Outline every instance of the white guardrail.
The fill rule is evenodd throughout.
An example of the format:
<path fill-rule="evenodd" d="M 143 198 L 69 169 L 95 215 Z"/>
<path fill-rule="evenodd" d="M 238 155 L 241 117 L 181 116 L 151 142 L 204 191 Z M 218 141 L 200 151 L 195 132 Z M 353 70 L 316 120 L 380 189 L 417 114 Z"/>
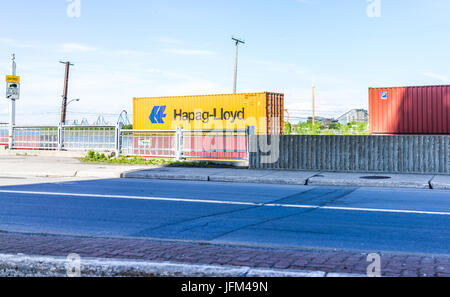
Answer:
<path fill-rule="evenodd" d="M 125 130 L 118 126 L 65 126 L 14 126 L 13 133 L 12 149 L 25 150 L 47 150 L 86 151 L 91 150 L 109 152 L 114 152 L 118 155 L 147 157 L 204 160 L 225 160 L 248 161 L 248 130 L 184 130 L 180 128 L 173 130 Z M 0 124 L 0 145 L 8 145 L 9 124 Z"/>
<path fill-rule="evenodd" d="M 9 128 L 9 124 L 7 123 L 1 123 L 0 121 L 0 145 L 4 145 L 4 146 L 8 145 L 8 140 Z"/>

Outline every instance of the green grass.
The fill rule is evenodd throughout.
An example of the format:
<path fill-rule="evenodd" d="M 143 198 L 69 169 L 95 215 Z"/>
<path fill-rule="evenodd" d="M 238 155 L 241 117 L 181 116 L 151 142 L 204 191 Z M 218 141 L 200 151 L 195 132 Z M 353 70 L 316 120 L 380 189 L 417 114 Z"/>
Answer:
<path fill-rule="evenodd" d="M 155 166 L 176 167 L 186 167 L 209 168 L 230 168 L 233 166 L 216 164 L 208 161 L 178 161 L 171 159 L 144 158 L 140 157 L 128 157 L 124 156 L 116 157 L 112 154 L 97 153 L 93 151 L 89 151 L 86 157 L 79 159 L 83 162 L 88 163 L 96 163 L 126 165 L 151 165 Z"/>

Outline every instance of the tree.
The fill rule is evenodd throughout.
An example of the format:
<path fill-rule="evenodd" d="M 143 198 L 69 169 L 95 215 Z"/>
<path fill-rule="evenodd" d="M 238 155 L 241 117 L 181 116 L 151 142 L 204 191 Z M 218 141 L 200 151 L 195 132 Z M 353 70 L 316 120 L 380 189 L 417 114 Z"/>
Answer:
<path fill-rule="evenodd" d="M 290 133 L 301 135 L 368 135 L 368 123 L 362 122 L 351 122 L 347 124 L 343 125 L 339 123 L 331 123 L 328 127 L 324 126 L 321 122 L 316 121 L 313 126 L 311 119 L 307 122 L 301 122 L 293 129 L 291 125 Z"/>
<path fill-rule="evenodd" d="M 295 129 L 296 134 L 303 135 L 319 135 L 322 128 L 322 124 L 319 122 L 315 122 L 313 125 L 311 120 L 307 122 L 302 122 L 298 124 L 296 130 Z"/>
<path fill-rule="evenodd" d="M 368 133 L 368 123 L 364 122 L 355 122 L 354 124 L 354 128 L 357 134 L 360 135 L 367 135 Z"/>
<path fill-rule="evenodd" d="M 292 125 L 289 123 L 285 123 L 284 131 L 285 135 L 291 135 L 292 131 Z"/>
<path fill-rule="evenodd" d="M 340 125 L 339 130 L 342 135 L 349 135 L 351 131 L 351 125 L 349 124 L 345 125 Z"/>
<path fill-rule="evenodd" d="M 336 122 L 331 122 L 333 123 L 329 124 L 328 128 L 332 130 L 339 130 L 340 126 L 340 123 Z"/>

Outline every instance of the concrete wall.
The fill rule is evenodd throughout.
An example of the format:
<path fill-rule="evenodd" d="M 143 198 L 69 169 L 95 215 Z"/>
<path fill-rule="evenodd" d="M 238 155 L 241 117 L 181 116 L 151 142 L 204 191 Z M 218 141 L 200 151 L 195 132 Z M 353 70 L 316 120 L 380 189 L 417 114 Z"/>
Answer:
<path fill-rule="evenodd" d="M 249 160 L 250 168 L 257 169 L 278 169 L 324 171 L 359 172 L 390 173 L 417 173 L 450 174 L 450 136 L 297 136 L 269 136 L 269 141 L 266 136 L 250 136 L 250 153 Z M 268 154 L 261 151 L 268 151 L 263 143 L 270 143 L 274 146 L 271 151 L 271 160 L 265 160 Z M 279 148 L 279 158 L 276 154 L 275 148 Z M 277 146 L 277 137 L 280 141 Z"/>

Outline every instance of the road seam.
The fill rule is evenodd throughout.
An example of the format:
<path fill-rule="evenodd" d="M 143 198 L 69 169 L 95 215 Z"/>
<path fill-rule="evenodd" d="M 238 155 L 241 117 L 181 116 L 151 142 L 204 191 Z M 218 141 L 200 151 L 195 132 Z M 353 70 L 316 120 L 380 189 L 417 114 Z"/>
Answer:
<path fill-rule="evenodd" d="M 436 175 L 435 175 L 430 179 L 429 184 L 429 186 L 431 190 L 434 190 L 432 183 L 433 181 L 436 177 Z"/>

